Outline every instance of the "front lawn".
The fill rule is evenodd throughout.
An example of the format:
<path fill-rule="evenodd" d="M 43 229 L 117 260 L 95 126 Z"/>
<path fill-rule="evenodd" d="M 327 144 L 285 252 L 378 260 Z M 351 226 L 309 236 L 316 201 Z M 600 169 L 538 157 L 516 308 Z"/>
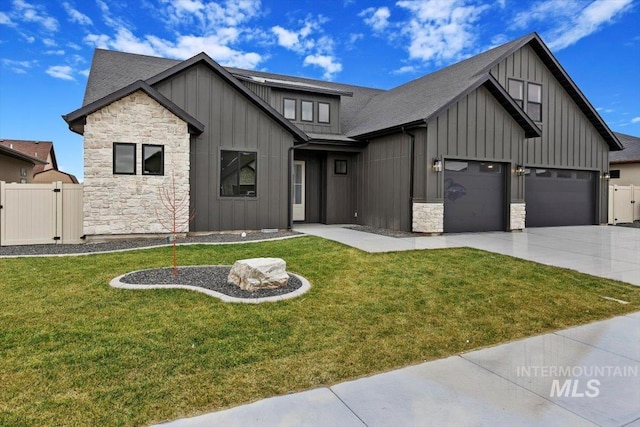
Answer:
<path fill-rule="evenodd" d="M 270 396 L 312 388 L 570 326 L 640 310 L 640 289 L 634 286 L 473 249 L 456 249 L 369 254 L 313 236 L 288 240 L 228 246 L 187 246 L 179 248 L 180 265 L 231 264 L 237 259 L 262 256 L 282 257 L 288 263 L 288 270 L 302 275 L 312 282 L 312 289 L 302 297 L 282 302 L 256 305 L 226 304 L 204 294 L 183 290 L 132 291 L 109 288 L 108 283 L 113 277 L 134 270 L 166 266 L 171 263 L 171 248 L 78 257 L 0 259 L 0 426 L 89 425 L 142 425 L 216 410 Z M 603 299 L 603 295 L 631 302 L 627 305 Z"/>

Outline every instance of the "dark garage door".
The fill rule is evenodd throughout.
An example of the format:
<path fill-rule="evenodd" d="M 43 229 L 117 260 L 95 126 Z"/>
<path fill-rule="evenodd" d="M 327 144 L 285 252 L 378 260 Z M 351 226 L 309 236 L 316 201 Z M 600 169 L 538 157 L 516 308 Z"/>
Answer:
<path fill-rule="evenodd" d="M 526 222 L 526 227 L 536 227 L 574 225 L 590 225 L 595 223 L 595 193 L 596 173 L 587 171 L 543 169 L 527 169 L 525 181 Z"/>
<path fill-rule="evenodd" d="M 505 230 L 505 168 L 503 164 L 498 163 L 467 161 L 458 161 L 446 160 L 445 164 L 444 181 L 444 232 L 494 231 Z"/>

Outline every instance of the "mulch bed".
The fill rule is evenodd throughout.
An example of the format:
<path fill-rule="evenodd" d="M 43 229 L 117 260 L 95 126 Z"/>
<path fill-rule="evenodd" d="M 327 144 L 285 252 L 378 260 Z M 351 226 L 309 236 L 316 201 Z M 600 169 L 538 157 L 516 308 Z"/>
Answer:
<path fill-rule="evenodd" d="M 120 281 L 125 283 L 139 285 L 173 285 L 177 284 L 195 286 L 215 291 L 231 297 L 250 299 L 277 296 L 290 293 L 301 287 L 302 283 L 297 277 L 290 274 L 288 283 L 286 287 L 275 289 L 264 289 L 253 291 L 242 290 L 236 285 L 227 283 L 227 278 L 231 268 L 230 266 L 195 266 L 193 267 L 178 267 L 178 277 L 173 276 L 172 268 L 166 268 L 146 270 L 130 273 L 121 278 Z"/>

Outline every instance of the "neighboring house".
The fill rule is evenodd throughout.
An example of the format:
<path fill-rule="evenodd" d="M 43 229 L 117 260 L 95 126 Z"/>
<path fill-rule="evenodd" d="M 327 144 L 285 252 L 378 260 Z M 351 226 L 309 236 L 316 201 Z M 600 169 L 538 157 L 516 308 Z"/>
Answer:
<path fill-rule="evenodd" d="M 32 172 L 26 182 L 41 183 L 50 183 L 60 181 L 66 183 L 79 183 L 75 176 L 61 171 L 58 168 L 53 142 L 48 141 L 15 140 L 3 139 L 0 142 L 0 146 L 7 147 L 20 152 L 28 156 L 39 160 L 33 168 Z"/>
<path fill-rule="evenodd" d="M 204 53 L 182 61 L 96 49 L 82 108 L 63 116 L 72 131 L 84 135 L 84 233 L 88 236 L 164 232 L 155 217 L 160 206 L 159 189 L 173 187 L 181 197 L 189 197 L 195 216 L 189 231 L 288 228 L 294 221 L 361 224 L 390 229 L 430 233 L 521 229 L 535 226 L 606 223 L 607 219 L 607 185 L 602 176 L 608 171 L 609 151 L 623 148 L 618 140 L 536 33 L 531 34 L 390 90 L 382 90 L 220 66 Z"/>
<path fill-rule="evenodd" d="M 35 183 L 47 183 L 58 182 L 78 184 L 78 180 L 74 175 L 57 170 L 53 169 L 42 171 L 34 174 L 33 181 Z"/>
<path fill-rule="evenodd" d="M 640 138 L 616 132 L 615 134 L 625 149 L 610 154 L 609 160 L 610 162 L 610 185 L 635 185 L 640 186 Z"/>
<path fill-rule="evenodd" d="M 46 162 L 37 158 L 28 155 L 9 146 L 6 146 L 0 143 L 0 181 L 20 183 L 29 183 L 33 181 L 34 169 L 37 167 L 43 166 Z"/>

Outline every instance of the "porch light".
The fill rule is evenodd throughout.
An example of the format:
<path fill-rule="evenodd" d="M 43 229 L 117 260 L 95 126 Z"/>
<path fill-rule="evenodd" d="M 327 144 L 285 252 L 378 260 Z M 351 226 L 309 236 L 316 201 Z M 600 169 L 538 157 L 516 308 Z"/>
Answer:
<path fill-rule="evenodd" d="M 435 158 L 433 162 L 433 170 L 436 172 L 441 172 L 442 170 L 442 160 L 438 158 Z"/>
<path fill-rule="evenodd" d="M 611 177 L 609 172 L 604 172 L 603 176 L 602 176 L 604 180 L 610 180 Z"/>
<path fill-rule="evenodd" d="M 515 170 L 516 174 L 517 175 L 521 176 L 525 174 L 525 167 L 522 165 L 517 165 Z"/>

